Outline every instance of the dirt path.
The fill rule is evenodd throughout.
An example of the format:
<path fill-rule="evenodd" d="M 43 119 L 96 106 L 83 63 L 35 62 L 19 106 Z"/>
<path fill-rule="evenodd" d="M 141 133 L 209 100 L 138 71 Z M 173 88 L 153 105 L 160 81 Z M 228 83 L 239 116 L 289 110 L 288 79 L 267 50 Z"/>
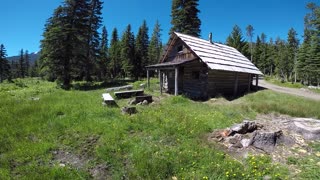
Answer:
<path fill-rule="evenodd" d="M 267 89 L 282 93 L 304 97 L 306 98 L 315 100 L 320 101 L 320 94 L 315 93 L 309 90 L 290 88 L 278 86 L 267 82 L 264 80 L 259 80 L 259 86 Z"/>

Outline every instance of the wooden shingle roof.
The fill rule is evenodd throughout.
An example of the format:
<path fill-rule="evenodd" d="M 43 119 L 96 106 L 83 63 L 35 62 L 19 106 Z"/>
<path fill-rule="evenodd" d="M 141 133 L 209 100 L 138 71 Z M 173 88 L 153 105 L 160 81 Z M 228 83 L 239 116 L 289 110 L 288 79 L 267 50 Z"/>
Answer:
<path fill-rule="evenodd" d="M 205 40 L 195 37 L 175 32 L 174 31 L 174 35 L 175 35 L 183 41 L 190 49 L 197 56 L 205 63 L 206 63 L 209 68 L 213 70 L 220 70 L 236 72 L 240 72 L 260 75 L 264 74 L 253 64 L 253 63 L 237 50 L 235 48 L 225 45 L 217 43 L 211 43 L 207 40 Z"/>

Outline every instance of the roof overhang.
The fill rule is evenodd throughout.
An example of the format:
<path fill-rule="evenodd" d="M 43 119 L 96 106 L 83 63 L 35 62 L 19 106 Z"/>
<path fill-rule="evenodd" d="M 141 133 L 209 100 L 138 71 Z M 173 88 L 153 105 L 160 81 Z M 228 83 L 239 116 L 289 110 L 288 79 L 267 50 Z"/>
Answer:
<path fill-rule="evenodd" d="M 193 59 L 183 60 L 167 62 L 163 63 L 156 64 L 148 66 L 146 66 L 146 69 L 149 70 L 156 70 L 161 69 L 159 70 L 168 69 L 166 70 L 175 69 L 177 67 L 178 67 L 184 64 L 198 60 L 199 60 L 199 58 L 195 58 Z"/>

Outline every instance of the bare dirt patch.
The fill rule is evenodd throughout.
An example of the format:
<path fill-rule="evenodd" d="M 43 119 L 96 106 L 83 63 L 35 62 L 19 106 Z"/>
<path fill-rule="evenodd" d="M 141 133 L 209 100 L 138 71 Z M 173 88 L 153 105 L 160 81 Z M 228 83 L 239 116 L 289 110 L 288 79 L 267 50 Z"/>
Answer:
<path fill-rule="evenodd" d="M 109 165 L 105 163 L 96 164 L 96 159 L 93 158 L 93 154 L 94 148 L 99 140 L 99 136 L 87 136 L 80 144 L 78 148 L 80 149 L 80 153 L 75 153 L 69 150 L 64 149 L 60 149 L 53 151 L 52 150 L 53 160 L 53 164 L 61 167 L 62 168 L 67 167 L 71 167 L 76 169 L 79 170 L 87 171 L 91 176 L 94 179 L 100 180 L 101 179 L 109 179 L 110 176 L 111 178 L 111 169 Z"/>

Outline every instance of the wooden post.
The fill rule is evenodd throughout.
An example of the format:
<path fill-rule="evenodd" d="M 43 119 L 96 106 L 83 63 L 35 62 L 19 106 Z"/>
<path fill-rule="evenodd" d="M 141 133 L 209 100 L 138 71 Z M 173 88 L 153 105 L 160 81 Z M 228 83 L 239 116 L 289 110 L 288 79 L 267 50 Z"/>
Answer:
<path fill-rule="evenodd" d="M 175 96 L 179 95 L 178 94 L 178 67 L 175 67 Z"/>
<path fill-rule="evenodd" d="M 234 91 L 234 97 L 237 95 L 238 91 L 238 72 L 235 72 L 235 78 Z"/>
<path fill-rule="evenodd" d="M 150 83 L 149 70 L 147 70 L 147 87 L 150 88 Z"/>
<path fill-rule="evenodd" d="M 248 94 L 251 90 L 251 85 L 252 81 L 251 78 L 251 74 L 248 74 Z"/>
<path fill-rule="evenodd" d="M 258 92 L 258 85 L 259 75 L 256 75 L 256 89 Z"/>
<path fill-rule="evenodd" d="M 162 85 L 163 87 L 162 82 L 162 75 L 161 70 L 159 70 L 159 74 L 160 88 L 160 93 L 162 96 Z"/>

